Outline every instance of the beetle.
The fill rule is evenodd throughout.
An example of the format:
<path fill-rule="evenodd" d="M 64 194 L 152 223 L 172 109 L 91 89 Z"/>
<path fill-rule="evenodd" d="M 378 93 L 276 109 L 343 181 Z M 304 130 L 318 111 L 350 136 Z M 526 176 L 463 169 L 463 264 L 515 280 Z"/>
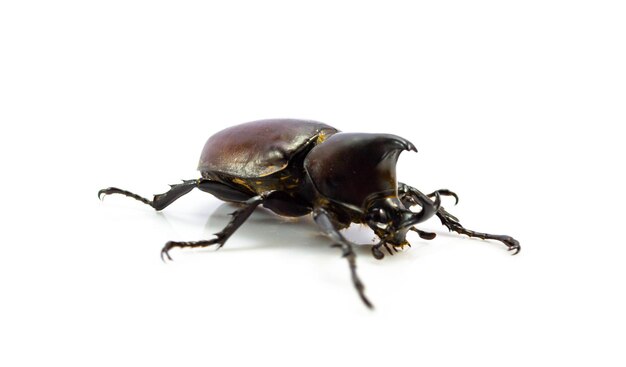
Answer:
<path fill-rule="evenodd" d="M 311 214 L 322 232 L 331 239 L 333 246 L 340 248 L 349 265 L 353 284 L 364 304 L 369 308 L 373 307 L 364 292 L 364 286 L 356 271 L 354 245 L 339 232 L 354 223 L 369 225 L 378 238 L 378 242 L 370 247 L 375 259 L 384 258 L 383 247 L 391 255 L 409 244 L 406 239 L 407 231 L 415 231 L 422 239 L 433 240 L 437 234 L 419 230 L 416 225 L 434 216 L 451 231 L 475 237 L 500 241 L 516 254 L 521 250 L 519 242 L 510 236 L 478 232 L 464 228 L 458 219 L 441 207 L 441 196 L 452 196 L 458 204 L 458 196 L 450 190 L 442 189 L 426 195 L 414 187 L 396 181 L 396 164 L 401 151 L 418 151 L 411 142 L 397 135 L 342 132 L 322 122 L 292 119 L 270 119 L 245 123 L 227 128 L 211 136 L 205 144 L 200 157 L 198 168 L 202 178 L 187 180 L 171 186 L 169 191 L 156 195 L 150 200 L 128 191 L 113 187 L 98 191 L 98 198 L 111 194 L 120 194 L 136 199 L 160 211 L 195 188 L 213 195 L 219 199 L 239 205 L 228 224 L 211 239 L 188 242 L 168 241 L 162 249 L 161 258 L 172 260 L 169 252 L 174 248 L 193 248 L 216 245 L 219 249 L 260 205 L 281 216 L 298 217 Z M 414 206 L 422 207 L 417 213 L 409 209 Z"/>

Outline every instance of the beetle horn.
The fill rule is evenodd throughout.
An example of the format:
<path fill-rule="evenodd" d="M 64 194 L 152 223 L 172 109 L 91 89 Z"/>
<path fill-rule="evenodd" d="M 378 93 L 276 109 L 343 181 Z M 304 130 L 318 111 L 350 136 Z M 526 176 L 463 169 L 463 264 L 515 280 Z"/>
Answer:
<path fill-rule="evenodd" d="M 435 192 L 435 198 L 434 202 L 429 201 L 427 202 L 421 202 L 422 209 L 419 213 L 415 213 L 408 211 L 410 213 L 399 227 L 403 228 L 409 228 L 417 224 L 425 221 L 435 215 L 439 209 L 441 205 L 441 198 L 438 192 Z"/>

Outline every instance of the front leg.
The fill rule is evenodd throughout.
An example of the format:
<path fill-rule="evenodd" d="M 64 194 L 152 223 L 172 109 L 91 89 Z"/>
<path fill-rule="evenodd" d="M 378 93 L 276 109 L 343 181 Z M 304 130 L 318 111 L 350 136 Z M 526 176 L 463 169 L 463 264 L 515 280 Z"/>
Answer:
<path fill-rule="evenodd" d="M 333 247 L 338 247 L 342 249 L 343 257 L 347 258 L 350 268 L 352 281 L 361 299 L 366 306 L 370 309 L 374 307 L 364 294 L 364 286 L 357 274 L 356 269 L 356 256 L 353 250 L 353 244 L 345 238 L 339 231 L 326 210 L 321 208 L 316 208 L 313 213 L 314 219 L 317 224 L 328 237 L 334 242 Z"/>
<path fill-rule="evenodd" d="M 470 230 L 463 227 L 457 219 L 448 213 L 442 209 L 437 215 L 443 225 L 447 227 L 451 231 L 457 232 L 457 233 L 479 238 L 484 239 L 496 240 L 501 242 L 508 247 L 508 251 L 513 251 L 512 255 L 516 255 L 521 251 L 521 247 L 518 241 L 511 236 L 503 235 L 496 235 Z"/>
<path fill-rule="evenodd" d="M 436 213 L 442 224 L 452 231 L 462 234 L 483 239 L 496 240 L 501 242 L 508 247 L 508 251 L 513 251 L 513 255 L 519 253 L 521 249 L 519 242 L 510 236 L 504 235 L 496 235 L 470 230 L 462 226 L 458 218 L 446 211 L 443 207 L 439 207 Z M 399 182 L 398 187 L 400 198 L 408 204 L 416 203 L 419 205 L 431 200 L 429 197 L 434 196 L 436 197 L 440 195 L 447 196 L 453 196 L 458 204 L 458 197 L 453 191 L 442 189 L 434 192 L 428 195 L 425 195 L 415 188 Z"/>

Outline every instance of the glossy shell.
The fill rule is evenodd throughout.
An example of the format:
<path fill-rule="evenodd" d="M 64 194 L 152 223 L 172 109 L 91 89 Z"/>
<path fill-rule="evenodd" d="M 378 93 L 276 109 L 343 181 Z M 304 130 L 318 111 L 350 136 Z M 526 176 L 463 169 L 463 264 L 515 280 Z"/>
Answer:
<path fill-rule="evenodd" d="M 290 119 L 270 119 L 250 122 L 234 126 L 223 130 L 210 137 L 203 148 L 198 167 L 201 172 L 215 172 L 243 178 L 265 177 L 286 168 L 293 156 L 310 143 L 323 140 L 328 136 L 339 131 L 328 125 L 314 121 Z"/>
<path fill-rule="evenodd" d="M 343 133 L 338 133 L 328 138 L 323 144 L 316 146 L 310 151 L 305 160 L 304 165 L 314 185 L 320 193 L 330 200 L 358 208 L 366 208 L 368 199 L 381 195 L 397 196 L 396 164 L 400 153 L 404 150 L 416 151 L 414 145 L 407 140 L 398 136 L 389 134 Z"/>

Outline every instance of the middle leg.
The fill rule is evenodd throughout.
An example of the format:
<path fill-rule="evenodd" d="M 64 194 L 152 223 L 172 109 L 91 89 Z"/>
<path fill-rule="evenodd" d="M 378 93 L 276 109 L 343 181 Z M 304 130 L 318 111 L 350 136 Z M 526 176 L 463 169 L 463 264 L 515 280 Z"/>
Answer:
<path fill-rule="evenodd" d="M 356 256 L 353 249 L 353 244 L 344 237 L 339 231 L 333 222 L 330 216 L 326 210 L 319 208 L 313 212 L 315 221 L 325 234 L 334 241 L 333 246 L 341 248 L 343 255 L 348 261 L 351 273 L 352 282 L 364 304 L 370 309 L 374 308 L 372 304 L 365 295 L 364 290 L 364 286 L 357 274 L 356 269 Z"/>
<path fill-rule="evenodd" d="M 248 218 L 252 213 L 265 199 L 265 195 L 259 195 L 251 198 L 244 202 L 243 207 L 230 214 L 232 218 L 223 230 L 214 234 L 216 237 L 210 240 L 206 240 L 185 242 L 170 241 L 166 243 L 161 252 L 161 257 L 164 261 L 166 256 L 169 260 L 173 260 L 169 254 L 170 249 L 177 247 L 180 248 L 189 248 L 206 247 L 218 244 L 218 249 L 222 247 L 228 239 Z"/>

